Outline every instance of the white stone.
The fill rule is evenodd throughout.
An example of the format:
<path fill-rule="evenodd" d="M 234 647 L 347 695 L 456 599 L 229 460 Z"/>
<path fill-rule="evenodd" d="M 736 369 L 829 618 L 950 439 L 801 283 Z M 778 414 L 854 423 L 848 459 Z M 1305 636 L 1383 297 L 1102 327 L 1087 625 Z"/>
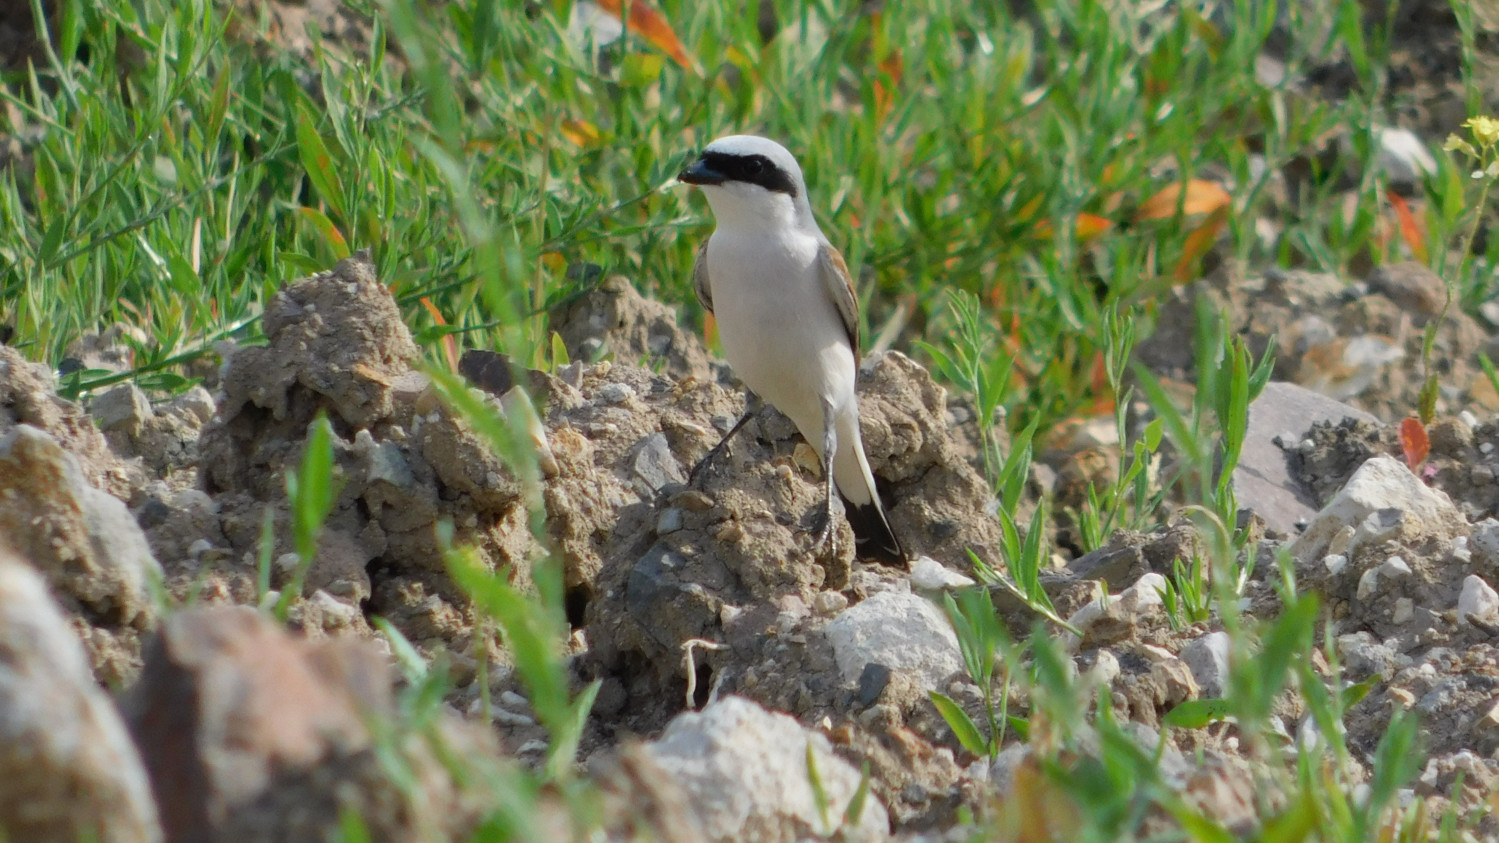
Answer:
<path fill-rule="evenodd" d="M 859 789 L 860 772 L 834 752 L 826 736 L 806 729 L 790 716 L 771 712 L 746 699 L 730 696 L 711 704 L 699 712 L 684 713 L 673 719 L 659 739 L 645 746 L 655 762 L 684 789 L 703 826 L 705 836 L 712 841 L 823 839 L 839 829 L 845 810 Z M 860 817 L 842 830 L 849 839 L 888 840 L 888 814 L 875 796 L 869 794 Z M 814 759 L 817 780 L 826 799 L 825 810 L 818 808 L 808 756 Z"/>
<path fill-rule="evenodd" d="M 924 689 L 938 688 L 950 676 L 963 668 L 956 636 L 946 615 L 929 601 L 909 592 L 887 591 L 876 594 L 844 611 L 826 625 L 824 632 L 831 644 L 842 677 L 849 684 L 856 684 L 868 663 L 877 663 L 894 671 L 908 674 Z"/>
<path fill-rule="evenodd" d="M 1356 598 L 1361 601 L 1367 601 L 1374 595 L 1379 583 L 1379 569 L 1371 567 L 1363 572 L 1357 585 L 1356 592 Z"/>
<path fill-rule="evenodd" d="M 350 603 L 342 601 L 323 589 L 316 589 L 309 600 L 321 610 L 324 616 L 326 628 L 344 628 L 352 625 L 357 621 L 361 614 L 360 608 Z"/>
<path fill-rule="evenodd" d="M 1169 586 L 1168 582 L 1162 574 L 1155 572 L 1150 572 L 1141 576 L 1134 585 L 1124 590 L 1119 596 L 1122 609 L 1136 617 L 1140 616 L 1153 609 L 1163 607 L 1164 603 L 1162 594 Z"/>
<path fill-rule="evenodd" d="M 1380 567 L 1380 574 L 1382 578 L 1392 579 L 1413 573 L 1408 563 L 1400 556 L 1391 556 Z"/>
<path fill-rule="evenodd" d="M 959 588 L 976 584 L 973 579 L 948 569 L 931 557 L 923 555 L 912 561 L 909 578 L 912 589 L 927 591 L 937 591 L 947 588 Z"/>
<path fill-rule="evenodd" d="M 1396 599 L 1391 615 L 1392 622 L 1396 624 L 1403 624 L 1409 621 L 1414 615 L 1414 604 L 1412 599 L 1407 597 L 1402 597 Z"/>
<path fill-rule="evenodd" d="M 1114 679 L 1118 677 L 1121 672 L 1121 666 L 1117 658 L 1109 649 L 1098 649 L 1096 653 L 1095 659 L 1093 664 L 1084 675 L 1095 687 L 1110 687 Z"/>
<path fill-rule="evenodd" d="M 1335 576 L 1341 572 L 1346 566 L 1348 562 L 1347 556 L 1339 554 L 1329 554 L 1323 558 L 1323 563 L 1330 575 Z"/>
<path fill-rule="evenodd" d="M 1468 532 L 1466 521 L 1446 494 L 1427 486 L 1403 463 L 1391 457 L 1380 455 L 1367 460 L 1354 474 L 1345 486 L 1316 516 L 1303 534 L 1291 544 L 1290 551 L 1301 564 L 1309 564 L 1325 555 L 1332 538 L 1344 528 L 1364 526 L 1367 518 L 1382 510 L 1393 510 L 1401 516 L 1394 532 L 1410 537 L 1433 537 L 1444 540 Z"/>
<path fill-rule="evenodd" d="M 1460 622 L 1468 623 L 1470 618 L 1481 622 L 1492 623 L 1499 622 L 1499 594 L 1486 582 L 1476 575 L 1470 574 L 1464 579 L 1457 606 L 1457 615 Z"/>
<path fill-rule="evenodd" d="M 1462 563 L 1470 562 L 1472 558 L 1472 553 L 1469 548 L 1468 543 L 1468 539 L 1465 535 L 1453 538 L 1450 549 L 1450 554 L 1453 560 Z"/>
<path fill-rule="evenodd" d="M 1002 797 L 1009 795 L 1014 783 L 1016 773 L 1032 754 L 1029 744 L 1021 743 L 1014 743 L 1000 751 L 990 768 L 990 779 L 997 794 Z"/>
<path fill-rule="evenodd" d="M 1376 130 L 1377 149 L 1374 168 L 1384 172 L 1389 180 L 1395 184 L 1418 185 L 1426 175 L 1437 173 L 1437 165 L 1431 153 L 1419 137 L 1408 129 L 1393 127 L 1385 127 Z"/>

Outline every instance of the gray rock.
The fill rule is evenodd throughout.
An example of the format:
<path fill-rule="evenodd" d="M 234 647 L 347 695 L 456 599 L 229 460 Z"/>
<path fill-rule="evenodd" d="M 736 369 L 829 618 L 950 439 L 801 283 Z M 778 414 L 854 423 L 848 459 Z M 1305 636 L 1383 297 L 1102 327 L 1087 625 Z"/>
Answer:
<path fill-rule="evenodd" d="M 1316 513 L 1317 503 L 1312 494 L 1289 474 L 1285 453 L 1276 438 L 1292 437 L 1287 446 L 1299 441 L 1315 422 L 1338 422 L 1347 416 L 1377 422 L 1373 415 L 1292 383 L 1270 382 L 1250 407 L 1248 429 L 1239 464 L 1232 476 L 1239 504 L 1264 518 L 1269 528 L 1284 533 L 1294 533 L 1299 522 L 1310 520 Z"/>
<path fill-rule="evenodd" d="M 1499 521 L 1492 518 L 1486 518 L 1473 526 L 1473 531 L 1469 539 L 1468 546 L 1476 561 L 1481 565 L 1490 569 L 1499 568 Z"/>
<path fill-rule="evenodd" d="M 602 386 L 598 391 L 597 395 L 600 401 L 606 404 L 623 404 L 636 396 L 635 390 L 627 384 L 617 383 L 609 383 Z"/>
<path fill-rule="evenodd" d="M 1432 538 L 1447 540 L 1467 532 L 1467 522 L 1446 494 L 1427 486 L 1401 462 L 1388 456 L 1376 456 L 1366 461 L 1354 474 L 1345 486 L 1316 516 L 1305 532 L 1291 544 L 1289 550 L 1301 564 L 1306 564 L 1321 559 L 1333 537 L 1346 527 L 1360 528 L 1370 516 L 1383 510 L 1394 510 L 1402 516 L 1392 530 L 1384 531 L 1386 516 L 1381 513 L 1378 532 L 1381 538 Z"/>
<path fill-rule="evenodd" d="M 1350 678 L 1357 681 L 1377 675 L 1387 678 L 1396 669 L 1397 651 L 1388 643 L 1380 640 L 1365 630 L 1339 636 L 1337 640 L 1337 647 L 1344 666 Z"/>
<path fill-rule="evenodd" d="M 711 704 L 699 712 L 684 713 L 673 719 L 659 739 L 646 746 L 651 759 L 683 787 L 698 815 L 708 840 L 718 841 L 757 840 L 775 843 L 830 836 L 838 827 L 849 803 L 859 788 L 860 772 L 833 752 L 830 742 L 823 735 L 805 729 L 792 717 L 767 711 L 749 700 L 731 696 Z M 876 797 L 868 796 L 861 816 L 843 830 L 848 839 L 887 840 L 889 816 Z M 826 799 L 826 811 L 819 810 L 808 762 L 809 755 L 814 759 L 816 775 Z"/>
<path fill-rule="evenodd" d="M 884 665 L 894 672 L 908 674 L 918 686 L 924 689 L 938 688 L 962 666 L 957 639 L 945 614 L 929 601 L 908 592 L 886 591 L 874 595 L 841 613 L 825 627 L 825 633 L 831 644 L 838 667 L 845 683 L 857 684 L 869 662 Z"/>
<path fill-rule="evenodd" d="M 134 434 L 154 415 L 150 402 L 142 390 L 133 383 L 125 383 L 112 388 L 95 397 L 89 407 L 90 414 L 102 431 L 119 430 Z"/>
<path fill-rule="evenodd" d="M 1229 685 L 1229 665 L 1230 639 L 1226 632 L 1216 631 L 1201 636 L 1188 643 L 1180 652 L 1180 659 L 1186 663 L 1205 697 L 1221 699 Z"/>
<path fill-rule="evenodd" d="M 202 423 L 206 423 L 213 417 L 216 407 L 212 394 L 201 385 L 197 385 L 175 397 L 167 404 L 169 408 L 189 413 Z"/>
<path fill-rule="evenodd" d="M 647 494 L 653 494 L 671 483 L 681 484 L 687 481 L 677 460 L 671 452 L 669 443 L 664 433 L 656 432 L 643 438 L 635 445 L 632 466 L 635 478 L 646 486 Z"/>
<path fill-rule="evenodd" d="M 145 769 L 112 701 L 94 680 L 80 643 L 35 570 L 7 553 L 0 553 L 0 747 L 0 826 L 10 840 L 67 843 L 87 839 L 110 843 L 162 840 L 162 834 Z"/>

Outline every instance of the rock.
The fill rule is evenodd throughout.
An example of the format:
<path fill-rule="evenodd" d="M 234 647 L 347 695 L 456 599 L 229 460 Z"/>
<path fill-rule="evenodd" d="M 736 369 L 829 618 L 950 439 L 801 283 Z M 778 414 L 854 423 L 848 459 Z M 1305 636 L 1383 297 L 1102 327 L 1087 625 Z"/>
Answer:
<path fill-rule="evenodd" d="M 1375 129 L 1377 148 L 1374 164 L 1375 169 L 1383 173 L 1393 185 L 1419 187 L 1425 177 L 1437 172 L 1437 165 L 1431 153 L 1416 134 L 1407 129 L 1392 127 L 1384 127 Z"/>
<path fill-rule="evenodd" d="M 857 684 L 869 664 L 882 665 L 892 671 L 910 675 L 924 689 L 941 688 L 954 673 L 963 670 L 957 639 L 945 614 L 930 602 L 910 592 L 886 591 L 874 595 L 844 611 L 827 625 L 824 631 L 832 646 L 837 665 L 845 683 Z"/>
<path fill-rule="evenodd" d="M 1305 532 L 1290 545 L 1289 551 L 1303 566 L 1320 559 L 1334 536 L 1346 526 L 1360 527 L 1372 515 L 1389 509 L 1399 521 L 1392 531 L 1402 537 L 1435 539 L 1445 541 L 1467 532 L 1467 522 L 1445 493 L 1425 485 L 1402 463 L 1392 457 L 1376 456 L 1366 461 L 1354 474 L 1347 484 L 1316 516 Z"/>
<path fill-rule="evenodd" d="M 642 497 L 653 495 L 670 484 L 684 484 L 687 478 L 683 473 L 680 465 L 671 452 L 669 444 L 664 434 L 657 432 L 642 439 L 634 448 L 633 469 L 636 481 L 643 484 Z"/>
<path fill-rule="evenodd" d="M 975 581 L 970 577 L 960 574 L 945 567 L 930 557 L 922 555 L 910 563 L 910 583 L 913 590 L 937 592 L 946 589 L 960 588 L 973 585 Z"/>
<path fill-rule="evenodd" d="M 561 337 L 573 360 L 593 362 L 611 351 L 615 362 L 660 370 L 674 379 L 693 378 L 706 381 L 714 379 L 706 348 L 698 335 L 681 329 L 676 311 L 665 304 L 644 298 L 626 278 L 612 275 L 596 287 L 553 308 L 548 315 L 550 329 Z"/>
<path fill-rule="evenodd" d="M 130 371 L 134 366 L 135 348 L 148 346 L 149 339 L 140 327 L 116 322 L 101 331 L 85 333 L 68 345 L 64 352 L 64 360 L 59 369 L 98 370 L 119 373 Z"/>
<path fill-rule="evenodd" d="M 142 425 L 154 416 L 150 403 L 143 391 L 133 383 L 125 383 L 112 388 L 99 395 L 90 403 L 89 411 L 102 431 L 121 429 L 130 433 L 138 432 Z"/>
<path fill-rule="evenodd" d="M 1135 584 L 1116 595 L 1097 598 L 1085 604 L 1071 615 L 1067 622 L 1083 634 L 1082 640 L 1069 632 L 1064 635 L 1064 642 L 1074 651 L 1081 645 L 1098 646 L 1110 644 L 1127 636 L 1146 614 L 1160 609 L 1164 604 L 1161 592 L 1170 586 L 1164 576 L 1153 571 L 1142 575 Z"/>
<path fill-rule="evenodd" d="M 1469 549 L 1473 553 L 1475 561 L 1490 569 L 1499 569 L 1499 521 L 1492 518 L 1487 518 L 1474 525 L 1472 534 L 1469 538 Z"/>
<path fill-rule="evenodd" d="M 1185 645 L 1180 652 L 1180 659 L 1187 664 L 1204 698 L 1222 698 L 1229 685 L 1229 656 L 1231 641 L 1226 632 L 1217 631 L 1202 635 Z"/>
<path fill-rule="evenodd" d="M 1476 621 L 1491 625 L 1499 623 L 1499 594 L 1480 577 L 1470 574 L 1464 579 L 1457 605 L 1457 617 L 1460 622 L 1469 623 Z"/>
<path fill-rule="evenodd" d="M 759 840 L 771 843 L 831 835 L 839 826 L 848 805 L 859 788 L 860 772 L 833 752 L 831 744 L 823 735 L 803 729 L 792 717 L 767 711 L 743 697 L 726 697 L 698 712 L 683 713 L 672 720 L 660 738 L 646 746 L 651 759 L 686 791 L 709 841 Z M 849 838 L 880 841 L 888 837 L 888 817 L 879 801 L 870 795 L 861 814 L 843 831 Z M 814 758 L 817 778 L 826 797 L 826 811 L 818 809 L 808 757 Z"/>
<path fill-rule="evenodd" d="M 261 347 L 240 347 L 224 372 L 224 389 L 230 400 L 222 412 L 231 417 L 238 415 L 247 402 L 266 411 L 276 420 L 288 418 L 299 386 L 330 406 L 331 411 L 357 429 L 391 415 L 393 380 L 406 372 L 419 353 L 393 299 L 381 286 L 367 252 L 339 262 L 334 270 L 282 288 L 267 305 L 263 321 L 267 344 Z"/>
<path fill-rule="evenodd" d="M 1338 422 L 1345 418 L 1365 419 L 1370 422 L 1378 421 L 1372 415 L 1292 383 L 1271 381 L 1250 406 L 1248 427 L 1239 463 L 1232 476 L 1239 505 L 1260 515 L 1271 530 L 1293 535 L 1302 522 L 1309 521 L 1316 513 L 1317 501 L 1313 493 L 1290 473 L 1287 450 L 1300 442 L 1312 424 L 1319 422 Z"/>
<path fill-rule="evenodd" d="M 1423 324 L 1426 319 L 1440 314 L 1447 302 L 1447 288 L 1441 277 L 1423 263 L 1407 261 L 1382 265 L 1374 270 L 1367 279 L 1370 289 L 1384 295 L 1407 312 L 1424 317 L 1416 322 L 1417 326 Z"/>
<path fill-rule="evenodd" d="M 87 484 L 77 461 L 54 437 L 28 424 L 20 424 L 0 438 L 0 535 L 6 535 L 18 550 L 36 564 L 57 591 L 102 622 L 116 626 L 144 628 L 150 625 L 155 610 L 149 591 L 149 578 L 161 572 L 137 523 L 120 500 Z"/>
<path fill-rule="evenodd" d="M 94 680 L 77 637 L 34 570 L 5 551 L 0 551 L 0 748 L 0 826 L 9 840 L 67 843 L 85 839 L 113 843 L 162 840 L 162 834 L 145 769 L 112 701 Z"/>
<path fill-rule="evenodd" d="M 1000 565 L 1001 536 L 997 520 L 988 514 L 993 495 L 988 483 L 959 452 L 959 442 L 947 421 L 946 392 L 920 364 L 895 351 L 867 357 L 860 367 L 859 381 L 862 438 L 875 477 L 890 488 L 892 504 L 887 511 L 892 528 L 909 553 L 928 555 L 955 571 L 964 572 L 971 570 L 970 551 L 991 564 Z"/>
<path fill-rule="evenodd" d="M 51 435 L 76 459 L 87 483 L 121 497 L 128 497 L 130 482 L 125 468 L 110 451 L 104 436 L 91 419 L 79 406 L 56 395 L 51 373 L 45 366 L 29 362 L 10 346 L 0 345 L 0 435 L 19 424 L 30 425 Z"/>
<path fill-rule="evenodd" d="M 473 819 L 452 805 L 446 777 L 430 764 L 413 764 L 417 789 L 408 797 L 384 774 L 367 723 L 393 716 L 391 681 L 385 657 L 362 641 L 334 639 L 318 642 L 293 639 L 249 607 L 180 610 L 164 622 L 160 637 L 149 649 L 143 674 L 122 704 L 151 778 L 169 838 L 262 841 L 325 838 L 340 827 L 341 811 L 355 811 L 365 822 L 373 840 L 420 840 L 424 829 L 462 827 Z"/>
<path fill-rule="evenodd" d="M 1190 667 L 1180 658 L 1168 658 L 1151 664 L 1150 677 L 1157 689 L 1156 705 L 1166 712 L 1185 701 L 1196 699 L 1200 696 L 1199 686 Z"/>

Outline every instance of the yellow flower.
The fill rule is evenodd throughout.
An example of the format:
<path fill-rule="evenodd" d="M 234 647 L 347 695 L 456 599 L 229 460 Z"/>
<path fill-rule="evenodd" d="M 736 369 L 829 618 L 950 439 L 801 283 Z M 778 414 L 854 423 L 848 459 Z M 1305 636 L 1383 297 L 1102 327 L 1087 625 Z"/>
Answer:
<path fill-rule="evenodd" d="M 1469 129 L 1474 139 L 1482 146 L 1487 147 L 1499 142 L 1499 120 L 1489 116 L 1476 116 L 1468 119 L 1463 126 Z"/>
<path fill-rule="evenodd" d="M 1449 134 L 1442 148 L 1447 151 L 1462 151 L 1469 156 L 1476 157 L 1478 153 L 1474 147 L 1467 141 L 1454 134 Z"/>

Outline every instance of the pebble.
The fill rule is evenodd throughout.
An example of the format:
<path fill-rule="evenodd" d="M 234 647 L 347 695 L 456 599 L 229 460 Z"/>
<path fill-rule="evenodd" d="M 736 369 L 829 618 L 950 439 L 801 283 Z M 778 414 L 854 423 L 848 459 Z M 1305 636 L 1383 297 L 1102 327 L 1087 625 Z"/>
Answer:
<path fill-rule="evenodd" d="M 1499 594 L 1486 582 L 1476 575 L 1469 574 L 1464 580 L 1457 604 L 1457 615 L 1460 622 L 1468 623 L 1470 618 L 1478 621 L 1492 623 L 1499 621 Z"/>
<path fill-rule="evenodd" d="M 1463 564 L 1470 562 L 1472 558 L 1472 553 L 1468 545 L 1468 537 L 1464 536 L 1458 536 L 1453 539 L 1451 545 L 1449 553 L 1453 560 Z"/>
<path fill-rule="evenodd" d="M 976 582 L 971 578 L 948 569 L 931 557 L 922 555 L 911 563 L 910 580 L 913 589 L 925 591 L 937 591 L 947 588 L 959 588 L 972 585 Z"/>
<path fill-rule="evenodd" d="M 1410 598 L 1402 597 L 1396 600 L 1392 611 L 1391 618 L 1392 622 L 1398 625 L 1406 623 L 1411 620 L 1414 614 L 1414 606 L 1413 602 Z"/>
<path fill-rule="evenodd" d="M 658 516 L 656 530 L 659 535 L 664 535 L 676 532 L 682 529 L 684 525 L 684 516 L 682 510 L 673 507 L 665 510 Z"/>

